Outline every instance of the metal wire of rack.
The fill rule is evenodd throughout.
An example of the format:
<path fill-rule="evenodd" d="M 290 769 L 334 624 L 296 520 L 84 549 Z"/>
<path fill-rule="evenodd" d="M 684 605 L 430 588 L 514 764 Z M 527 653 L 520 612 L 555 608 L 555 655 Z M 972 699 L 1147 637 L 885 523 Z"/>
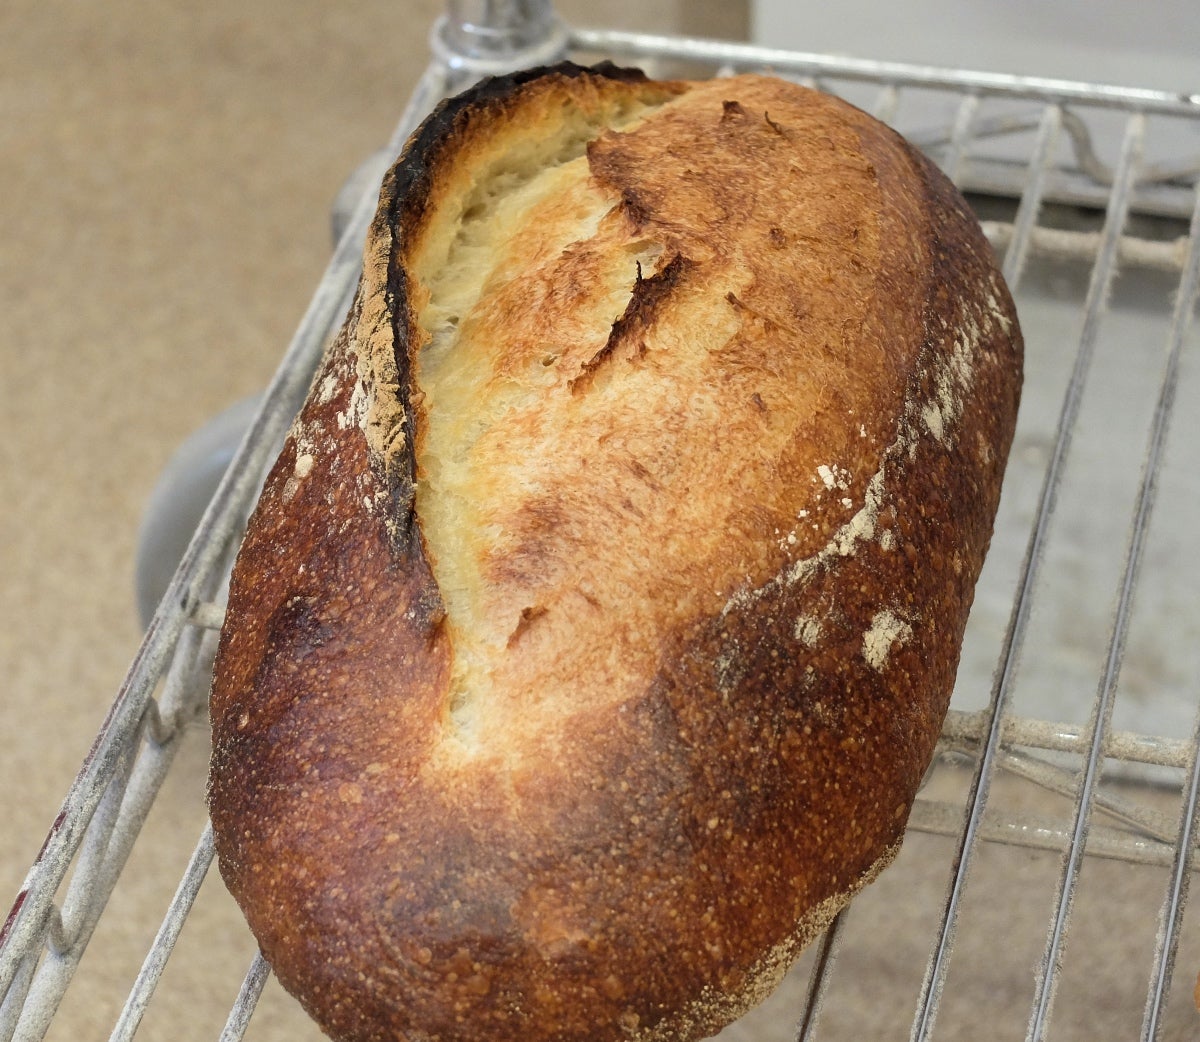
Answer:
<path fill-rule="evenodd" d="M 931 836 L 935 884 L 913 950 L 922 952 L 909 1003 L 913 1041 L 963 1029 L 946 1005 L 961 970 L 973 895 L 987 890 L 986 851 L 995 847 L 1053 854 L 1054 873 L 1038 954 L 1021 985 L 1024 1038 L 1041 1039 L 1079 1019 L 1062 1008 L 1068 933 L 1086 865 L 1094 861 L 1156 868 L 1161 891 L 1145 971 L 1139 1038 L 1181 1037 L 1200 1028 L 1188 995 L 1173 986 L 1195 856 L 1200 798 L 1200 683 L 1187 639 L 1176 643 L 1181 709 L 1160 734 L 1114 723 L 1125 672 L 1145 628 L 1139 610 L 1182 564 L 1170 560 L 1164 575 L 1155 508 L 1166 495 L 1170 518 L 1182 514 L 1200 468 L 1200 439 L 1178 435 L 1180 389 L 1197 393 L 1195 314 L 1200 288 L 1200 157 L 1161 146 L 1162 125 L 1200 131 L 1200 96 L 838 58 L 714 41 L 565 27 L 543 3 L 473 5 L 454 2 L 430 35 L 433 56 L 387 147 L 391 157 L 437 100 L 483 75 L 556 59 L 606 57 L 699 76 L 763 68 L 845 96 L 898 126 L 911 101 L 937 101 L 947 120 L 907 131 L 975 201 L 1023 316 L 1043 306 L 1031 285 L 1068 283 L 1069 339 L 1029 339 L 1034 381 L 1024 449 L 1010 477 L 984 589 L 934 771 L 913 812 L 909 836 Z M 245 439 L 196 531 L 111 709 L 0 931 L 0 1042 L 45 1037 L 191 722 L 202 716 L 227 569 L 258 486 L 302 398 L 324 345 L 349 307 L 374 198 L 369 191 L 360 200 Z M 1086 614 L 1083 595 L 1070 597 L 1070 534 L 1092 511 L 1119 516 L 1100 616 L 1107 627 L 1086 664 L 1064 665 L 1048 650 L 1056 628 L 1045 621 L 1047 589 L 1066 599 L 1065 615 Z M 854 921 L 868 895 L 842 914 L 797 970 L 805 975 L 785 997 L 787 1038 L 840 1037 L 834 1009 L 854 972 Z M 213 861 L 212 836 L 205 826 L 110 1035 L 114 1041 L 134 1037 Z M 1075 464 L 1096 414 L 1134 448 L 1136 478 L 1099 502 Z M 1096 693 L 1070 723 L 1031 712 L 1021 692 L 1070 685 L 1088 673 Z M 1151 374 L 1114 417 L 1096 403 L 1097 374 L 1124 350 L 1125 365 Z M 223 1042 L 244 1038 L 270 970 L 254 957 L 219 1036 Z M 1120 124 L 1122 144 L 1116 158 L 1100 156 L 1091 128 L 1104 121 Z M 1154 283 L 1121 317 L 1123 284 Z M 1033 787 L 1042 803 L 995 797 L 1016 785 Z M 1171 617 L 1189 635 L 1186 588 Z M 729 1029 L 731 1038 L 768 1037 L 757 1024 Z M 887 1038 L 906 1029 L 885 1016 Z M 1111 346 L 1110 323 L 1124 345 Z"/>

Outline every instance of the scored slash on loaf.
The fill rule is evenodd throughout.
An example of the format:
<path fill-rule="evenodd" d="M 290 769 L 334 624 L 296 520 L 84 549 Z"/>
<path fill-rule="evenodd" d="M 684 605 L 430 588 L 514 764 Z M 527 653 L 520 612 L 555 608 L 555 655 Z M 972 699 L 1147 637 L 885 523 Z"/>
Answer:
<path fill-rule="evenodd" d="M 657 84 L 633 70 L 565 65 L 487 81 L 441 106 L 415 134 L 384 184 L 355 303 L 268 480 L 237 559 L 215 672 L 210 804 L 221 871 L 277 976 L 335 1039 L 693 1039 L 714 1032 L 767 995 L 799 951 L 894 855 L 951 695 L 966 616 L 990 536 L 1019 399 L 1022 345 L 1013 306 L 974 218 L 951 183 L 892 131 L 843 102 L 768 76 Z"/>

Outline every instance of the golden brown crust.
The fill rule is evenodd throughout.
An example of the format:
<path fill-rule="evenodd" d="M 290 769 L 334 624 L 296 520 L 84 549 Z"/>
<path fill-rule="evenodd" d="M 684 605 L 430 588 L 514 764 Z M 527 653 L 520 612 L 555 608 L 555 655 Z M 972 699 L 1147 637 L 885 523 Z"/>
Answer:
<path fill-rule="evenodd" d="M 978 228 L 949 182 L 886 128 L 839 101 L 769 78 L 657 85 L 629 73 L 565 68 L 488 84 L 431 117 L 386 183 L 355 306 L 268 481 L 236 565 L 212 694 L 214 746 L 210 799 L 221 870 L 277 974 L 334 1038 L 695 1038 L 714 1031 L 762 997 L 796 953 L 894 852 L 949 701 L 965 619 L 990 533 L 1018 402 L 1022 348 L 1011 303 Z M 544 181 L 513 176 L 515 154 Z"/>

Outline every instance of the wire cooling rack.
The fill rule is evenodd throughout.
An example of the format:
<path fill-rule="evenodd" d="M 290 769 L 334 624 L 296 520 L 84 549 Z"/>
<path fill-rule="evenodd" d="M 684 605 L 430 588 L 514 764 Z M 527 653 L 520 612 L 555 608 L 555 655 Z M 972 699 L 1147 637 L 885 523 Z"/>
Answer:
<path fill-rule="evenodd" d="M 493 25 L 447 15 L 431 33 L 432 58 L 379 164 L 390 160 L 435 101 L 483 75 L 556 59 L 611 57 L 662 74 L 710 76 L 763 68 L 845 97 L 897 126 L 936 159 L 974 202 L 1018 303 L 1028 347 L 1025 400 L 991 555 L 980 584 L 951 713 L 898 862 L 836 921 L 763 1008 L 726 1030 L 728 1038 L 1190 1038 L 1200 1034 L 1191 986 L 1200 967 L 1200 939 L 1184 915 L 1195 856 L 1200 765 L 1200 573 L 1190 536 L 1200 504 L 1200 378 L 1194 317 L 1200 285 L 1200 96 L 838 58 L 696 39 L 568 28 L 537 3 L 515 5 Z M 201 831 L 191 853 L 160 867 L 155 856 L 155 810 L 178 758 L 202 764 L 208 679 L 230 560 L 261 481 L 304 395 L 321 350 L 349 307 L 375 194 L 367 191 L 356 207 L 243 443 L 195 533 L 110 711 L 0 931 L 0 1042 L 47 1038 L 78 974 L 114 975 L 112 1006 L 94 1012 L 95 1038 L 131 1039 L 144 1021 L 155 1037 L 200 999 L 172 965 L 228 959 L 208 944 L 193 909 L 221 884 L 211 879 L 212 841 L 195 788 L 183 797 Z M 297 1037 L 307 1029 L 284 998 L 253 1015 L 271 975 L 244 935 L 242 966 L 229 969 L 220 1022 L 205 1038 Z M 97 947 L 121 933 L 121 882 L 131 873 L 168 869 L 179 882 L 153 937 L 140 939 L 142 964 L 123 979 Z M 189 928 L 202 934 L 190 947 L 179 940 Z M 220 930 L 246 933 L 234 917 Z"/>

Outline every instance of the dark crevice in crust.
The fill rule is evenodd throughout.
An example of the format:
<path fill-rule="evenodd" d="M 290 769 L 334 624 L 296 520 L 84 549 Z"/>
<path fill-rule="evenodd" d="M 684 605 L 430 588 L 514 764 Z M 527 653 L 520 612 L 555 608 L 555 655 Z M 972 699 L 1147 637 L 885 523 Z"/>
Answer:
<path fill-rule="evenodd" d="M 639 261 L 637 275 L 630 299 L 623 314 L 613 323 L 606 343 L 583 365 L 579 374 L 567 383 L 572 392 L 586 387 L 594 375 L 614 353 L 619 346 L 643 336 L 653 324 L 659 311 L 683 280 L 693 263 L 677 253 L 660 271 L 650 277 L 643 277 Z M 646 351 L 643 341 L 634 347 L 634 354 L 638 355 Z"/>
<path fill-rule="evenodd" d="M 404 414 L 403 427 L 406 432 L 403 442 L 403 452 L 391 455 L 385 465 L 383 478 L 391 500 L 391 515 L 394 524 L 389 526 L 393 549 L 401 554 L 414 550 L 416 490 L 414 478 L 416 473 L 415 423 L 411 390 L 411 356 L 408 350 L 409 304 L 406 280 L 395 259 L 397 250 L 393 249 L 389 262 L 385 294 L 393 328 L 397 377 L 397 396 Z M 393 225 L 393 243 L 398 233 Z"/>

